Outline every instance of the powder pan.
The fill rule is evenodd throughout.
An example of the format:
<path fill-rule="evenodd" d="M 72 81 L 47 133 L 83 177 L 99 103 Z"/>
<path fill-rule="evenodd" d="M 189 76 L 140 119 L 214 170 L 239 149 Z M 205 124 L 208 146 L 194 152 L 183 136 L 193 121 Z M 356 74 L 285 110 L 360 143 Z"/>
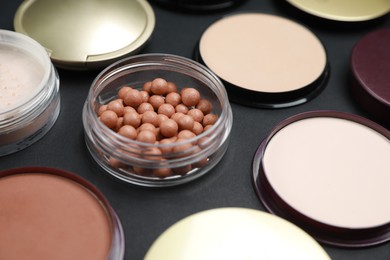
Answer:
<path fill-rule="evenodd" d="M 85 179 L 74 174 L 60 169 L 43 167 L 24 167 L 0 171 L 0 216 L 0 225 L 2 229 L 0 236 L 1 243 L 0 247 L 2 256 L 8 259 L 23 259 L 27 256 L 36 259 L 85 259 L 118 260 L 124 259 L 124 234 L 119 218 L 102 193 L 94 186 Z"/>
<path fill-rule="evenodd" d="M 68 69 L 82 70 L 102 68 L 115 61 L 125 56 L 135 54 L 141 51 L 152 35 L 155 25 L 155 17 L 153 9 L 146 0 L 136 0 L 132 1 L 122 0 L 106 0 L 100 1 L 96 0 L 76 1 L 48 0 L 25 0 L 17 9 L 14 19 L 15 31 L 20 32 L 29 36 L 37 41 L 46 48 L 54 64 L 58 67 Z"/>
<path fill-rule="evenodd" d="M 326 51 L 322 43 L 314 33 L 304 26 L 291 20 L 274 15 L 261 13 L 238 13 L 225 16 L 211 24 L 203 33 L 194 52 L 194 58 L 204 64 L 218 76 L 223 82 L 228 91 L 229 97 L 234 102 L 249 106 L 264 108 L 284 108 L 299 105 L 309 101 L 318 95 L 326 85 L 330 72 Z"/>
<path fill-rule="evenodd" d="M 379 121 L 390 126 L 390 73 L 390 28 L 383 28 L 371 32 L 366 35 L 356 43 L 352 51 L 350 61 L 350 90 L 353 97 L 357 103 Z"/>
<path fill-rule="evenodd" d="M 362 117 L 352 114 L 334 111 L 312 111 L 293 116 L 279 123 L 263 141 L 256 152 L 253 160 L 252 171 L 253 186 L 258 197 L 267 210 L 274 214 L 287 219 L 301 227 L 319 241 L 327 244 L 344 247 L 364 247 L 379 244 L 390 240 L 390 206 L 388 184 L 390 180 L 390 163 L 388 159 L 390 152 L 390 132 L 374 122 Z"/>

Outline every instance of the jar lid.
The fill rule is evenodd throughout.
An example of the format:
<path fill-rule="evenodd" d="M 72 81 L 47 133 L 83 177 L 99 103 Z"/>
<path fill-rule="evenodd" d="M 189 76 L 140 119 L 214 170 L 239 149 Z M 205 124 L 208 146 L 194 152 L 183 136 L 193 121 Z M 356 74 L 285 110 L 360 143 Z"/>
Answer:
<path fill-rule="evenodd" d="M 259 13 L 240 13 L 223 17 L 212 24 L 204 31 L 195 52 L 195 59 L 203 63 L 221 79 L 228 91 L 229 97 L 232 101 L 245 105 L 264 108 L 281 108 L 293 106 L 304 103 L 318 95 L 326 84 L 329 72 L 326 50 L 320 40 L 307 28 L 291 20 L 274 15 Z"/>
<path fill-rule="evenodd" d="M 252 179 L 256 193 L 263 205 L 271 212 L 289 220 L 301 227 L 318 240 L 327 244 L 346 247 L 361 247 L 374 245 L 390 240 L 390 191 L 387 186 L 390 181 L 390 162 L 387 157 L 390 152 L 390 132 L 374 122 L 356 115 L 333 111 L 313 111 L 296 115 L 285 120 L 276 126 L 260 145 L 253 159 Z"/>
<path fill-rule="evenodd" d="M 390 123 L 390 76 L 389 72 L 390 64 L 390 28 L 383 28 L 370 33 L 362 38 L 354 47 L 351 56 L 351 83 L 350 85 L 352 94 L 356 101 L 364 108 L 378 119 L 385 123 Z"/>
<path fill-rule="evenodd" d="M 194 260 L 200 259 L 205 260 L 224 259 L 228 260 L 237 259 L 330 259 L 323 248 L 310 236 L 301 229 L 289 222 L 283 219 L 261 211 L 253 209 L 229 207 L 208 210 L 194 214 L 183 219 L 171 226 L 162 234 L 157 239 L 149 249 L 144 260 L 155 260 L 164 259 L 177 260 L 181 259 Z"/>
<path fill-rule="evenodd" d="M 346 22 L 357 22 L 370 20 L 378 18 L 385 15 L 390 12 L 390 0 L 357 0 L 353 1 L 347 0 L 314 1 L 302 0 L 287 0 L 287 2 L 299 9 L 307 13 L 318 17 L 327 19 L 332 20 Z"/>
<path fill-rule="evenodd" d="M 99 1 L 95 0 L 81 1 L 39 0 L 26 0 L 19 7 L 15 15 L 14 22 L 15 30 L 25 34 L 36 40 L 46 48 L 54 64 L 60 68 L 84 70 L 103 67 L 124 56 L 139 52 L 149 39 L 154 29 L 155 23 L 154 13 L 147 1 L 143 0 L 126 1 L 128 0 Z"/>

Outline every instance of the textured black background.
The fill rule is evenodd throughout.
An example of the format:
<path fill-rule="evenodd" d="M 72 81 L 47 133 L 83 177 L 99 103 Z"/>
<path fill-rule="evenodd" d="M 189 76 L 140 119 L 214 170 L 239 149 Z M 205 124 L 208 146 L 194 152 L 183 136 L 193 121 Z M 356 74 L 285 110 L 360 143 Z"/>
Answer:
<path fill-rule="evenodd" d="M 349 57 L 353 46 L 363 35 L 378 28 L 390 26 L 390 20 L 388 16 L 374 22 L 362 23 L 353 26 L 315 19 L 293 10 L 281 2 L 268 0 L 250 0 L 232 9 L 208 13 L 187 13 L 167 9 L 152 3 L 156 17 L 156 27 L 151 40 L 141 53 L 169 53 L 191 58 L 193 50 L 203 31 L 214 21 L 223 15 L 234 12 L 252 11 L 276 14 L 297 20 L 311 28 L 323 42 L 327 50 L 331 69 L 331 74 L 326 89 L 317 97 L 308 103 L 292 108 L 277 110 L 268 110 L 252 108 L 232 103 L 234 120 L 229 149 L 220 163 L 204 177 L 183 186 L 164 189 L 141 188 L 115 180 L 100 170 L 90 157 L 84 143 L 81 115 L 82 107 L 91 83 L 100 71 L 79 72 L 60 70 L 61 113 L 55 125 L 45 137 L 30 147 L 17 153 L 0 158 L 0 169 L 28 166 L 45 166 L 65 169 L 85 178 L 98 187 L 106 196 L 121 219 L 126 238 L 126 259 L 142 259 L 152 242 L 167 228 L 179 220 L 191 214 L 208 209 L 233 206 L 265 210 L 253 191 L 250 175 L 252 158 L 259 143 L 276 124 L 287 117 L 306 111 L 327 109 L 353 113 L 368 117 L 354 102 L 349 93 L 348 86 Z M 363 249 L 347 249 L 323 246 L 333 259 L 390 259 L 390 243 Z M 0 29 L 13 30 L 13 20 L 14 14 L 21 0 L 0 0 Z"/>

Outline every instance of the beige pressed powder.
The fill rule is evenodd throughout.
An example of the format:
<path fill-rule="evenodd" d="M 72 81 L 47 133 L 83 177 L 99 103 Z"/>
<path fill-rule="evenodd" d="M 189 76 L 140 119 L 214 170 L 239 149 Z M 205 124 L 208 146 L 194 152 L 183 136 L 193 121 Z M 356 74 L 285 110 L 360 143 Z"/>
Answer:
<path fill-rule="evenodd" d="M 273 15 L 257 13 L 246 13 L 227 16 L 215 22 L 206 29 L 199 42 L 199 59 L 226 83 L 234 87 L 236 91 L 248 91 L 252 94 L 263 93 L 266 97 L 257 97 L 259 106 L 267 106 L 266 103 L 275 103 L 273 107 L 294 105 L 308 101 L 307 96 L 314 92 L 324 84 L 327 72 L 327 59 L 325 50 L 319 39 L 307 28 L 291 20 Z M 281 93 L 290 97 L 280 97 Z"/>
<path fill-rule="evenodd" d="M 119 258 L 110 258 L 116 229 L 110 209 L 106 207 L 105 202 L 101 201 L 96 193 L 85 186 L 85 181 L 71 177 L 63 172 L 52 170 L 53 173 L 48 173 L 46 169 L 25 169 L 26 173 L 21 169 L 14 172 L 0 172 L 0 259 L 43 259 L 79 259 L 92 260 L 121 259 Z"/>
<path fill-rule="evenodd" d="M 390 224 L 390 191 L 388 187 L 390 180 L 390 133 L 385 129 L 367 120 L 353 115 L 325 112 L 319 112 L 302 116 L 298 116 L 277 128 L 262 145 L 256 156 L 254 170 L 255 175 L 262 175 L 255 181 L 257 189 L 262 189 L 261 193 L 266 204 L 272 204 L 266 194 L 273 194 L 280 199 L 271 200 L 280 206 L 269 205 L 271 211 L 282 212 L 288 207 L 311 220 L 336 229 L 353 230 L 387 229 Z M 382 238 L 388 240 L 390 234 Z"/>

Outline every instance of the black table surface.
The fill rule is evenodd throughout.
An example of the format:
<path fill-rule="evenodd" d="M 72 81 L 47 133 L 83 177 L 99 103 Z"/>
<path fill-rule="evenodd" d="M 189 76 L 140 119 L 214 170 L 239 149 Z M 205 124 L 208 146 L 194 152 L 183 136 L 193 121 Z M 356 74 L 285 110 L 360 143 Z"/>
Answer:
<path fill-rule="evenodd" d="M 354 44 L 367 33 L 376 29 L 390 26 L 390 17 L 387 16 L 373 22 L 359 23 L 354 25 L 324 21 L 296 12 L 280 1 L 263 0 L 249 0 L 234 8 L 205 13 L 191 13 L 173 10 L 151 3 L 156 15 L 156 26 L 152 37 L 141 53 L 169 53 L 191 58 L 194 48 L 202 33 L 212 22 L 224 15 L 235 12 L 246 12 L 251 11 L 275 14 L 296 20 L 312 29 L 326 47 L 331 68 L 331 73 L 327 86 L 320 95 L 308 103 L 298 106 L 284 109 L 272 110 L 253 108 L 231 103 L 234 120 L 229 147 L 219 164 L 206 175 L 197 180 L 181 186 L 161 189 L 145 188 L 121 182 L 110 177 L 99 168 L 90 157 L 85 145 L 81 115 L 82 108 L 92 81 L 100 71 L 87 71 L 81 72 L 58 69 L 60 80 L 61 110 L 58 120 L 48 134 L 36 143 L 26 149 L 7 156 L 0 157 L 0 169 L 30 166 L 42 166 L 60 168 L 74 173 L 87 179 L 103 192 L 121 219 L 125 234 L 125 259 L 142 259 L 153 242 L 161 233 L 174 223 L 187 216 L 204 210 L 223 207 L 243 207 L 266 211 L 255 195 L 251 180 L 251 166 L 253 155 L 262 140 L 277 123 L 286 118 L 301 112 L 316 110 L 334 110 L 352 113 L 369 117 L 354 101 L 349 92 L 348 87 L 349 57 Z M 349 249 L 323 245 L 325 249 L 332 259 L 390 259 L 390 243 L 385 243 L 380 245 L 361 249 Z M 13 30 L 13 20 L 15 12 L 22 0 L 0 0 L 0 29 Z"/>

